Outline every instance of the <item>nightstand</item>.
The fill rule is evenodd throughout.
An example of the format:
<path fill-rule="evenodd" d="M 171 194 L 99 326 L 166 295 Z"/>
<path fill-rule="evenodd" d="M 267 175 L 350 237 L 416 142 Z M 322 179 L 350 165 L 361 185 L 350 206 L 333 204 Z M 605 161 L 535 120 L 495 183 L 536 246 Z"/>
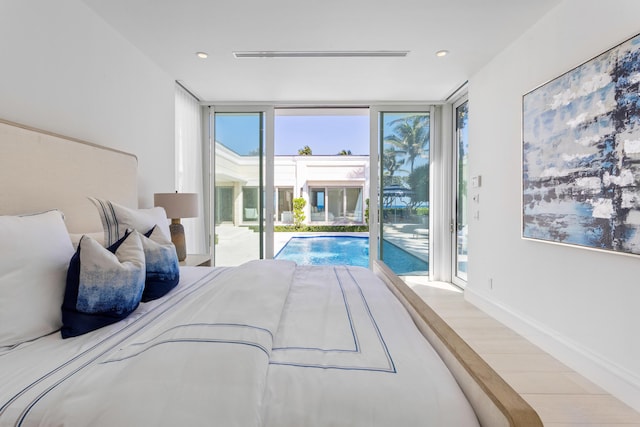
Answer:
<path fill-rule="evenodd" d="M 179 262 L 179 266 L 211 266 L 211 256 L 203 254 L 188 254 L 184 261 Z"/>

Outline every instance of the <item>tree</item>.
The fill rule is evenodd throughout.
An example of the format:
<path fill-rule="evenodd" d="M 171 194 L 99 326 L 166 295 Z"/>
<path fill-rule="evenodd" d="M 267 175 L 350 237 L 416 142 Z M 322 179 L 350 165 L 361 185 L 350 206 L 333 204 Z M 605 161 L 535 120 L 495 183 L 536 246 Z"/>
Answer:
<path fill-rule="evenodd" d="M 411 204 L 414 206 L 422 202 L 429 202 L 429 165 L 422 165 L 415 168 L 415 169 L 408 177 L 408 182 L 413 193 L 411 199 Z"/>
<path fill-rule="evenodd" d="M 339 155 L 352 155 L 352 154 L 351 150 L 346 150 L 345 149 L 341 150 L 338 154 Z"/>
<path fill-rule="evenodd" d="M 369 225 L 370 205 L 370 200 L 368 197 L 365 201 L 366 206 L 364 214 L 366 224 Z"/>
<path fill-rule="evenodd" d="M 402 180 L 394 179 L 394 174 L 403 169 L 399 169 L 404 165 L 405 159 L 399 158 L 399 152 L 393 147 L 384 149 L 383 160 L 383 185 L 384 187 L 401 183 Z"/>
<path fill-rule="evenodd" d="M 428 148 L 429 142 L 429 131 L 430 125 L 429 120 L 429 116 L 425 114 L 418 114 L 394 120 L 389 124 L 394 125 L 392 134 L 385 137 L 384 141 L 393 145 L 397 149 L 396 153 L 404 153 L 410 164 L 410 171 L 413 172 L 415 159 L 425 153 Z"/>
<path fill-rule="evenodd" d="M 306 201 L 303 197 L 293 198 L 293 206 L 294 224 L 296 227 L 300 227 L 306 218 L 304 214 L 304 208 L 306 205 Z"/>
<path fill-rule="evenodd" d="M 312 151 L 310 147 L 307 145 L 304 146 L 304 147 L 298 150 L 298 154 L 301 155 L 307 156 L 308 155 L 312 155 Z"/>

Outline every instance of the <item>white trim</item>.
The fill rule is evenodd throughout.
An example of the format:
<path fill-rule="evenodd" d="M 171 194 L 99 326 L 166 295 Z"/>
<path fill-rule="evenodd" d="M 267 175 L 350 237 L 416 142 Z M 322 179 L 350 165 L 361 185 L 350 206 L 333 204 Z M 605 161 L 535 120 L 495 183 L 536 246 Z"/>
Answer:
<path fill-rule="evenodd" d="M 275 152 L 275 133 L 273 124 L 275 123 L 275 113 L 273 107 L 266 107 L 263 115 L 264 137 L 264 141 L 265 145 L 264 150 L 265 155 L 264 162 L 264 170 L 265 218 L 264 241 L 264 259 L 273 259 L 274 255 L 274 227 L 276 211 L 275 206 L 275 189 L 274 182 L 275 162 L 274 158 Z"/>
<path fill-rule="evenodd" d="M 372 105 L 369 110 L 370 116 L 369 120 L 370 128 L 369 166 L 369 265 L 371 269 L 374 264 L 374 261 L 378 259 L 378 241 L 379 237 L 378 218 L 379 207 L 378 202 L 379 174 L 379 141 L 380 137 L 379 133 L 380 127 L 379 122 L 381 109 Z"/>
<path fill-rule="evenodd" d="M 430 108 L 431 119 L 430 162 L 429 169 L 430 173 L 429 214 L 429 227 L 431 231 L 429 242 L 429 276 L 431 280 L 450 281 L 450 245 L 447 231 L 450 214 L 450 200 L 452 196 L 449 167 L 450 163 L 448 150 L 449 144 L 443 143 L 449 140 L 446 134 L 449 128 L 442 123 L 446 116 L 440 106 Z"/>
<path fill-rule="evenodd" d="M 519 334 L 580 374 L 598 385 L 615 397 L 640 412 L 640 378 L 630 371 L 593 352 L 585 347 L 552 329 L 518 312 L 512 310 L 475 291 L 467 286 L 464 293 L 465 299 Z"/>

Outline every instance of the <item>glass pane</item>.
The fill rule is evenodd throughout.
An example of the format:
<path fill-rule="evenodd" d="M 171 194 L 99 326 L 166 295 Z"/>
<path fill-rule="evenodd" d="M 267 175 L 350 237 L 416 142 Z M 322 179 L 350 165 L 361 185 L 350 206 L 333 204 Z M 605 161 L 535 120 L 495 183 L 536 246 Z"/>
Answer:
<path fill-rule="evenodd" d="M 362 223 L 364 219 L 363 218 L 363 205 L 362 188 L 346 188 L 346 216 L 349 222 Z"/>
<path fill-rule="evenodd" d="M 344 216 L 344 188 L 330 188 L 327 190 L 328 194 L 328 221 L 336 221 L 342 219 Z"/>
<path fill-rule="evenodd" d="M 468 102 L 466 102 L 456 109 L 456 128 L 457 150 L 457 188 L 456 211 L 456 277 L 465 281 L 467 280 L 468 234 L 468 202 L 467 198 L 468 180 Z"/>
<path fill-rule="evenodd" d="M 310 203 L 310 221 L 325 221 L 325 188 L 311 188 L 310 191 L 311 198 Z"/>
<path fill-rule="evenodd" d="M 276 193 L 277 195 L 277 218 L 280 218 L 280 221 L 285 224 L 289 224 L 293 223 L 293 188 L 279 188 Z"/>
<path fill-rule="evenodd" d="M 215 235 L 214 258 L 215 265 L 228 266 L 238 265 L 252 259 L 262 258 L 262 204 L 260 199 L 262 182 L 263 120 L 262 113 L 215 113 L 214 122 L 214 136 L 215 140 L 214 157 L 214 204 L 215 220 L 214 231 Z"/>
<path fill-rule="evenodd" d="M 426 112 L 381 112 L 381 156 L 380 227 L 381 245 L 380 249 L 381 258 L 395 273 L 403 275 L 428 275 L 429 245 L 429 160 L 430 138 L 430 115 Z"/>
<path fill-rule="evenodd" d="M 215 224 L 220 224 L 224 222 L 233 222 L 233 187 L 217 186 L 215 190 Z"/>
<path fill-rule="evenodd" d="M 243 213 L 243 222 L 257 222 L 259 218 L 258 216 L 259 204 L 259 192 L 257 187 L 242 187 Z"/>

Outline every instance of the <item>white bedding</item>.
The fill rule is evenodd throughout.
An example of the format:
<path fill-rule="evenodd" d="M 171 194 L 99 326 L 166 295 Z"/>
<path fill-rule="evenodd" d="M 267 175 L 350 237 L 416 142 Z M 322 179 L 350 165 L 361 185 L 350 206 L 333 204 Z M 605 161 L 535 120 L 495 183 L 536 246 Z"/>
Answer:
<path fill-rule="evenodd" d="M 416 426 L 478 426 L 474 413 L 444 364 L 416 329 L 406 311 L 371 271 L 357 267 L 299 267 L 288 261 L 254 261 L 236 268 L 182 267 L 180 284 L 164 298 L 143 304 L 125 320 L 79 337 L 63 340 L 57 333 L 0 353 L 0 426 L 62 425 L 149 426 L 202 425 L 239 426 Z"/>

